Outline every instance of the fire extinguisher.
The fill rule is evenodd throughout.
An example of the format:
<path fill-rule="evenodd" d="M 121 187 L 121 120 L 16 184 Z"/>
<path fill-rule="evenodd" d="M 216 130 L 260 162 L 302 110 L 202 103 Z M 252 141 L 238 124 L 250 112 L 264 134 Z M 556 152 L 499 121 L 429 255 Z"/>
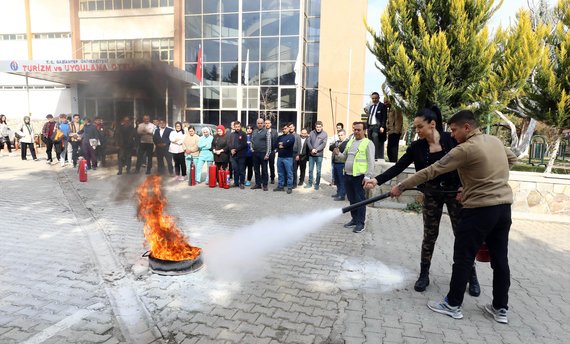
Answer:
<path fill-rule="evenodd" d="M 195 186 L 196 182 L 195 177 L 195 165 L 192 160 L 191 162 L 190 175 L 189 181 L 189 185 L 191 186 Z"/>
<path fill-rule="evenodd" d="M 78 169 L 79 179 L 80 182 L 87 182 L 87 160 L 81 158 L 79 161 Z"/>
<path fill-rule="evenodd" d="M 225 171 L 223 169 L 219 169 L 217 174 L 218 178 L 218 182 L 219 188 L 223 188 L 225 183 Z"/>
<path fill-rule="evenodd" d="M 208 173 L 209 174 L 208 177 L 209 187 L 214 188 L 216 185 L 217 168 L 214 162 L 211 162 L 213 163 L 209 166 Z"/>
<path fill-rule="evenodd" d="M 225 189 L 229 189 L 230 187 L 230 176 L 229 169 L 226 169 L 225 172 L 225 178 L 224 187 Z"/>

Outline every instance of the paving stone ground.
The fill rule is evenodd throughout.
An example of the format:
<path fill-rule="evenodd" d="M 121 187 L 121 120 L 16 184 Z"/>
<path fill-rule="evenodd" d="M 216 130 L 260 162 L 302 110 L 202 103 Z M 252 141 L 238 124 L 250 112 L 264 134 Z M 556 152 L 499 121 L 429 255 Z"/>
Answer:
<path fill-rule="evenodd" d="M 207 266 L 196 273 L 180 276 L 162 276 L 150 273 L 146 267 L 143 224 L 137 220 L 134 189 L 145 176 L 116 176 L 113 169 L 103 169 L 90 173 L 88 183 L 79 183 L 76 170 L 10 157 L 0 157 L 0 201 L 2 212 L 0 223 L 0 343 L 113 343 L 134 342 L 132 330 L 141 329 L 148 335 L 136 337 L 138 342 L 193 343 L 566 343 L 570 332 L 567 325 L 570 314 L 570 224 L 514 219 L 510 239 L 511 287 L 509 325 L 498 324 L 481 310 L 491 299 L 491 270 L 488 263 L 477 263 L 483 293 L 477 298 L 466 296 L 463 307 L 464 319 L 456 320 L 433 313 L 426 306 L 427 301 L 441 298 L 447 291 L 451 268 L 453 240 L 449 220 L 444 216 L 432 264 L 431 284 L 425 293 L 417 293 L 412 289 L 419 267 L 422 220 L 418 214 L 382 208 L 368 208 L 367 231 L 357 235 L 341 226 L 349 220 L 347 214 L 327 219 L 324 228 L 283 249 L 274 251 L 258 265 L 242 267 L 250 273 L 241 279 L 213 277 Z M 207 247 L 215 237 L 225 237 L 239 232 L 264 216 L 302 216 L 314 210 L 337 208 L 343 205 L 330 199 L 334 189 L 324 183 L 319 191 L 297 188 L 291 196 L 281 192 L 209 188 L 203 184 L 193 187 L 167 179 L 164 190 L 169 202 L 168 210 L 194 245 Z M 117 302 L 119 288 L 128 288 L 139 302 L 132 312 L 140 318 L 140 323 L 124 322 L 126 303 Z M 104 252 L 111 252 L 115 260 L 112 273 L 105 262 Z M 94 235 L 105 243 L 105 248 L 93 241 Z"/>

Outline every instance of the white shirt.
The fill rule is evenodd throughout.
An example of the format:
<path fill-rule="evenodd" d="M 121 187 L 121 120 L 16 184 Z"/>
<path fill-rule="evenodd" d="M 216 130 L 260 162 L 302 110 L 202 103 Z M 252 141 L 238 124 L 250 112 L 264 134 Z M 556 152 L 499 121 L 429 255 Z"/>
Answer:
<path fill-rule="evenodd" d="M 377 108 L 379 103 L 375 103 L 377 104 L 372 104 L 370 108 L 369 121 L 368 125 L 376 125 L 377 123 L 376 116 Z"/>

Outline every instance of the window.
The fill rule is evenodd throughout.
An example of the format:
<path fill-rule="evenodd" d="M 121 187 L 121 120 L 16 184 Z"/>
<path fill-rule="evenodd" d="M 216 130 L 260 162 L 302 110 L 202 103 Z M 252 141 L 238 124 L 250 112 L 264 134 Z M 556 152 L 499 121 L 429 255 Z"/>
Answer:
<path fill-rule="evenodd" d="M 83 58 L 95 59 L 104 58 L 116 58 L 120 59 L 133 57 L 137 58 L 152 59 L 160 60 L 169 63 L 173 63 L 174 55 L 174 44 L 173 39 L 168 38 L 160 39 L 125 40 L 95 41 L 82 41 Z"/>
<path fill-rule="evenodd" d="M 296 89 L 294 88 L 281 88 L 280 104 L 280 108 L 293 109 L 296 107 Z"/>
<path fill-rule="evenodd" d="M 174 0 L 79 0 L 79 11 L 95 11 L 112 10 L 131 9 L 148 8 L 169 7 L 173 7 Z M 187 8 L 189 4 L 198 2 L 199 7 L 199 1 L 193 0 L 186 0 Z"/>

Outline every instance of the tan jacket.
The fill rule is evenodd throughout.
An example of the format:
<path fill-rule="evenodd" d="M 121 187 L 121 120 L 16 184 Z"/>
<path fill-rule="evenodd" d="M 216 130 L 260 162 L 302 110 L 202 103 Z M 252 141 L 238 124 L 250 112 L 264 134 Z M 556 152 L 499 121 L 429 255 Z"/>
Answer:
<path fill-rule="evenodd" d="M 392 107 L 389 111 L 388 113 L 387 126 L 387 133 L 388 135 L 393 134 L 402 134 L 403 126 L 403 117 L 402 112 Z"/>
<path fill-rule="evenodd" d="M 510 167 L 517 161 L 516 156 L 496 137 L 489 135 L 483 134 L 477 129 L 469 135 L 465 141 L 454 148 L 440 160 L 424 169 L 419 171 L 399 184 L 401 189 L 411 188 L 450 171 L 457 170 L 463 186 L 463 207 L 468 208 L 475 208 L 505 204 L 512 204 L 513 200 L 512 191 L 508 183 Z"/>
<path fill-rule="evenodd" d="M 196 133 L 192 136 L 190 136 L 187 132 L 184 137 L 183 143 L 182 147 L 184 151 L 186 156 L 190 155 L 193 157 L 198 157 L 200 152 L 199 149 L 198 145 L 199 141 L 199 137 Z"/>

